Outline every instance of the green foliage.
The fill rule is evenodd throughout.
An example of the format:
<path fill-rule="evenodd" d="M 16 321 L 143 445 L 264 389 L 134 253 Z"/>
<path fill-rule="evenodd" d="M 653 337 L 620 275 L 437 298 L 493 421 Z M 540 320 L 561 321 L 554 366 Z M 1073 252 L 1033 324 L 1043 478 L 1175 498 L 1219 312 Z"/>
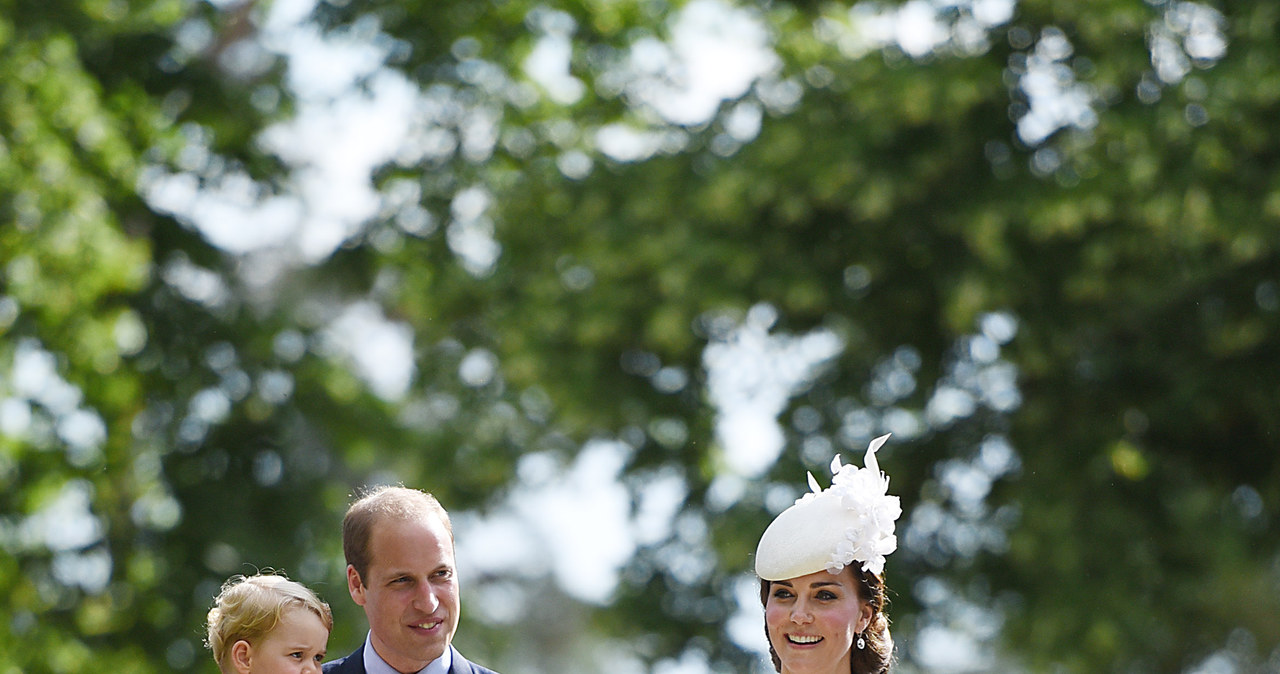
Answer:
<path fill-rule="evenodd" d="M 240 170 L 273 192 L 290 189 L 292 168 L 258 142 L 262 130 L 293 113 L 283 61 L 268 52 L 255 68 L 235 67 L 235 49 L 254 45 L 267 10 L 255 4 L 68 1 L 3 5 L 0 15 L 0 400 L 0 594 L 9 610 L 0 627 L 0 672 L 213 671 L 200 645 L 202 616 L 222 579 L 260 567 L 277 567 L 320 590 L 338 615 L 330 650 L 343 653 L 362 639 L 365 619 L 345 597 L 337 522 L 353 489 L 389 479 L 431 489 L 455 512 L 488 513 L 519 488 L 518 465 L 532 454 L 568 463 L 590 439 L 619 438 L 630 448 L 622 478 L 634 497 L 660 475 L 676 475 L 687 490 L 679 530 L 639 548 L 604 606 L 575 602 L 547 578 L 474 578 L 467 601 L 488 602 L 517 582 L 524 612 L 505 623 L 469 609 L 458 642 L 472 657 L 512 673 L 588 668 L 609 650 L 654 663 L 697 651 L 719 672 L 764 668 L 725 632 L 756 540 L 785 491 L 835 453 L 858 456 L 872 432 L 896 431 L 881 460 L 908 512 L 888 571 L 902 669 L 926 669 L 928 628 L 975 629 L 972 607 L 999 624 L 984 650 L 991 671 L 1187 671 L 1224 648 L 1246 667 L 1276 656 L 1280 391 L 1269 374 L 1280 355 L 1280 187 L 1274 126 L 1280 96 L 1274 3 L 1244 2 L 1222 9 L 1226 51 L 1161 80 L 1151 50 L 1192 3 L 1026 1 L 974 43 L 955 39 L 913 56 L 902 45 L 865 43 L 867 3 L 759 3 L 750 9 L 767 29 L 778 66 L 703 123 L 671 123 L 619 80 L 637 41 L 675 39 L 674 17 L 690 5 L 658 2 L 319 2 L 313 18 L 331 34 L 378 39 L 390 67 L 459 110 L 431 123 L 457 147 L 422 159 L 390 162 L 374 178 L 385 194 L 410 186 L 434 227 L 411 229 L 389 208 L 325 259 L 263 275 L 270 256 L 231 256 L 138 196 L 144 175 L 158 168 L 210 180 Z M 707 347 L 762 304 L 776 311 L 775 335 L 829 331 L 844 350 L 793 396 L 780 418 L 788 446 L 773 468 L 724 502 L 732 448 L 721 445 L 704 357 Z M 414 382 L 403 399 L 379 398 L 325 342 L 339 304 L 367 298 L 413 333 Z M 1057 72 L 1091 96 L 1094 121 L 1030 139 L 1017 124 L 1035 103 L 1019 78 L 1045 41 L 1067 41 Z M 499 256 L 490 269 L 469 270 L 449 241 L 456 196 L 483 188 Z M 580 98 L 558 103 L 523 68 L 544 35 L 568 25 Z M 956 471 L 985 462 L 1003 438 L 1016 458 L 973 505 L 955 484 Z M 83 496 L 93 517 L 89 535 L 61 544 L 40 529 L 51 508 Z M 659 140 L 649 154 L 627 161 L 604 153 L 597 132 L 613 124 Z M 946 420 L 928 413 L 935 391 L 969 385 L 974 409 Z M 1016 371 L 1017 405 L 998 406 L 971 381 Z M 46 364 L 64 397 L 22 388 L 15 362 Z M 465 148 L 469 118 L 496 118 L 493 148 Z M 468 357 L 487 354 L 499 365 L 494 378 L 470 382 L 458 374 Z M 1015 319 L 1017 336 L 995 345 L 978 342 L 992 316 Z M 743 134 L 733 116 L 755 112 L 760 129 Z M 963 3 L 942 16 L 948 28 L 970 18 Z M 209 280 L 216 292 L 193 292 L 185 277 Z M 678 373 L 680 386 L 657 386 L 657 372 Z M 105 581 L 67 570 L 106 567 Z M 886 394 L 888 377 L 911 383 Z"/>

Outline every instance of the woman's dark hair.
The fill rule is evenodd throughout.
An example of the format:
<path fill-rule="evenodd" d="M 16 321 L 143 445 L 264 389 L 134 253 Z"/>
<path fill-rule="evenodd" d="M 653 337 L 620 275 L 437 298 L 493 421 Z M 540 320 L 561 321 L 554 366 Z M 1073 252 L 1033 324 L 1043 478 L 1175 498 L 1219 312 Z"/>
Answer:
<path fill-rule="evenodd" d="M 860 649 L 854 646 L 851 651 L 851 674 L 887 674 L 892 663 L 893 643 L 889 630 L 889 621 L 885 612 L 887 602 L 886 587 L 882 578 L 873 573 L 865 571 L 856 563 L 848 568 L 857 582 L 859 599 L 872 608 L 872 616 L 868 627 L 861 635 L 865 641 L 865 648 Z M 776 671 L 781 672 L 781 661 L 774 648 L 766 626 L 766 637 L 772 662 Z M 767 606 L 772 582 L 761 579 L 760 595 L 762 606 Z"/>

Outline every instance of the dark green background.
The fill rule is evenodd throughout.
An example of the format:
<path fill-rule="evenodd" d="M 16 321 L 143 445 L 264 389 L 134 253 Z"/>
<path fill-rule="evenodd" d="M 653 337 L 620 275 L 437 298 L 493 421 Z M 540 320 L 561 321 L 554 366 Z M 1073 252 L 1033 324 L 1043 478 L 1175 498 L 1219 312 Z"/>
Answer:
<path fill-rule="evenodd" d="M 12 356 L 33 345 L 56 356 L 55 370 L 105 424 L 105 438 L 88 452 L 71 449 L 55 430 L 66 408 L 30 401 L 31 432 L 0 437 L 0 672 L 214 672 L 199 629 L 218 582 L 249 565 L 281 568 L 322 592 L 338 613 L 330 649 L 343 653 L 360 641 L 365 621 L 344 594 L 338 520 L 353 488 L 387 476 L 436 492 L 452 510 L 487 512 L 510 491 L 518 458 L 536 450 L 568 462 L 590 438 L 624 438 L 634 446 L 623 477 L 632 487 L 673 470 L 690 489 L 682 512 L 706 523 L 715 572 L 687 585 L 664 564 L 668 540 L 638 550 L 613 601 L 601 607 L 573 602 L 546 579 L 513 578 L 533 609 L 513 625 L 490 625 L 468 612 L 457 641 L 472 658 L 510 674 L 596 670 L 582 649 L 624 647 L 650 663 L 698 651 L 720 672 L 762 666 L 724 634 L 756 538 L 772 516 L 764 501 L 769 484 L 798 486 L 806 469 L 825 478 L 825 464 L 801 453 L 823 440 L 857 463 L 867 437 L 841 435 L 849 414 L 865 413 L 877 435 L 904 411 L 922 422 L 918 433 L 895 436 L 881 460 L 908 511 L 951 516 L 951 534 L 982 523 L 1003 534 L 973 551 L 943 536 L 918 541 L 890 557 L 891 612 L 904 671 L 918 664 L 917 635 L 939 625 L 974 630 L 972 605 L 998 614 L 988 666 L 1003 672 L 1188 672 L 1217 653 L 1247 672 L 1280 671 L 1280 462 L 1280 177 L 1278 5 L 1268 0 L 1199 5 L 1139 0 L 1025 1 L 973 51 L 949 43 L 918 59 L 889 46 L 852 58 L 817 36 L 818 17 L 848 22 L 847 5 L 767 1 L 749 5 L 770 28 L 782 78 L 803 87 L 795 109 L 765 111 L 759 136 L 726 152 L 722 117 L 682 130 L 683 148 L 630 164 L 594 153 L 592 130 L 615 121 L 660 128 L 665 124 L 597 80 L 639 38 L 666 39 L 679 2 L 322 2 L 314 18 L 333 31 L 377 29 L 398 41 L 388 64 L 419 85 L 501 113 L 500 141 L 491 155 L 383 167 L 376 180 L 411 179 L 440 227 L 425 236 L 400 233 L 392 214 L 377 217 L 333 254 L 259 287 L 244 281 L 256 263 L 215 249 L 189 226 L 148 206 L 137 189 L 148 167 L 175 167 L 197 128 L 225 169 L 247 172 L 268 192 L 288 189 L 288 166 L 254 141 L 261 130 L 295 110 L 279 58 L 248 74 L 224 68 L 223 52 L 256 36 L 266 3 L 222 8 L 183 0 L 5 2 L 0 13 L 0 395 L 17 399 Z M 778 335 L 831 330 L 845 349 L 780 415 L 789 443 L 777 465 L 728 509 L 708 512 L 707 488 L 725 469 L 701 358 L 717 316 L 740 317 L 759 302 L 776 308 Z M 404 401 L 382 401 L 318 345 L 330 306 L 368 296 L 413 329 L 417 377 Z M 515 82 L 538 35 L 528 17 L 536 5 L 574 18 L 572 73 L 587 86 L 577 103 L 516 105 L 506 91 L 476 86 L 459 59 L 483 59 Z M 1064 129 L 1031 147 L 1016 135 L 1027 102 L 1017 75 L 1041 37 L 1059 31 L 1073 47 L 1060 64 L 1093 96 L 1096 125 Z M 1017 320 L 996 364 L 1015 371 L 1020 404 L 930 425 L 922 412 L 939 386 L 966 382 L 970 341 L 991 313 Z M 1150 54 L 1159 34 L 1178 35 L 1180 10 L 1217 6 L 1227 51 L 1170 83 L 1156 79 Z M 468 274 L 447 246 L 450 198 L 469 185 L 487 185 L 500 258 L 488 276 Z M 51 551 L 31 527 L 69 485 L 88 495 L 102 533 L 83 549 Z M 978 513 L 964 510 L 946 477 L 980 459 L 983 438 L 1007 438 L 1019 467 L 995 480 Z M 165 269 L 191 263 L 220 277 L 228 293 L 216 306 L 194 301 L 165 280 Z M 109 583 L 85 592 L 54 569 L 84 555 L 110 558 Z M 191 402 L 201 390 L 239 391 L 221 422 L 193 429 Z M 501 376 L 477 389 L 458 380 L 460 358 L 478 348 L 497 356 Z M 664 393 L 626 363 L 637 354 L 689 377 L 682 390 Z M 404 408 L 439 399 L 457 401 L 455 412 L 415 425 Z M 574 148 L 594 158 L 586 178 L 565 178 L 555 160 Z M 258 383 L 273 371 L 293 378 L 292 396 L 265 398 Z M 898 396 L 878 396 L 875 383 L 897 371 L 915 382 Z M 195 29 L 211 37 L 195 54 L 177 47 L 177 35 Z M 592 274 L 585 289 L 564 283 L 563 271 L 580 266 Z M 277 347 L 282 334 L 305 340 L 299 358 Z M 143 327 L 144 341 L 120 340 L 121 325 Z M 943 605 L 929 604 L 929 588 L 951 588 Z M 761 98 L 757 88 L 722 109 Z M 504 579 L 472 579 L 467 592 Z M 966 20 L 964 3 L 943 20 Z"/>

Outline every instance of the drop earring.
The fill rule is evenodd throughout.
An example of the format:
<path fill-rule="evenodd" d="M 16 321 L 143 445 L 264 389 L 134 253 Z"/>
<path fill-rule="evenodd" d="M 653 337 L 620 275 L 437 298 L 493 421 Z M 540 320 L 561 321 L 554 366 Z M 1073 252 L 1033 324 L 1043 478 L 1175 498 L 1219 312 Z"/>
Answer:
<path fill-rule="evenodd" d="M 861 633 L 858 636 L 856 644 L 859 650 L 865 649 L 865 641 Z"/>

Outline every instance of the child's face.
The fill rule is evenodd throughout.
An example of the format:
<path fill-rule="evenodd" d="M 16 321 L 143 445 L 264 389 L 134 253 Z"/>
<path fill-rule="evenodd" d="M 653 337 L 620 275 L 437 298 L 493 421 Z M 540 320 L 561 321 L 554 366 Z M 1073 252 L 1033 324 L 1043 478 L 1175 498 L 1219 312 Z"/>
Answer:
<path fill-rule="evenodd" d="M 256 645 L 249 649 L 248 667 L 242 674 L 288 674 L 319 673 L 326 652 L 329 633 L 319 617 L 313 612 L 304 608 L 294 608 L 284 613 L 279 624 Z"/>

